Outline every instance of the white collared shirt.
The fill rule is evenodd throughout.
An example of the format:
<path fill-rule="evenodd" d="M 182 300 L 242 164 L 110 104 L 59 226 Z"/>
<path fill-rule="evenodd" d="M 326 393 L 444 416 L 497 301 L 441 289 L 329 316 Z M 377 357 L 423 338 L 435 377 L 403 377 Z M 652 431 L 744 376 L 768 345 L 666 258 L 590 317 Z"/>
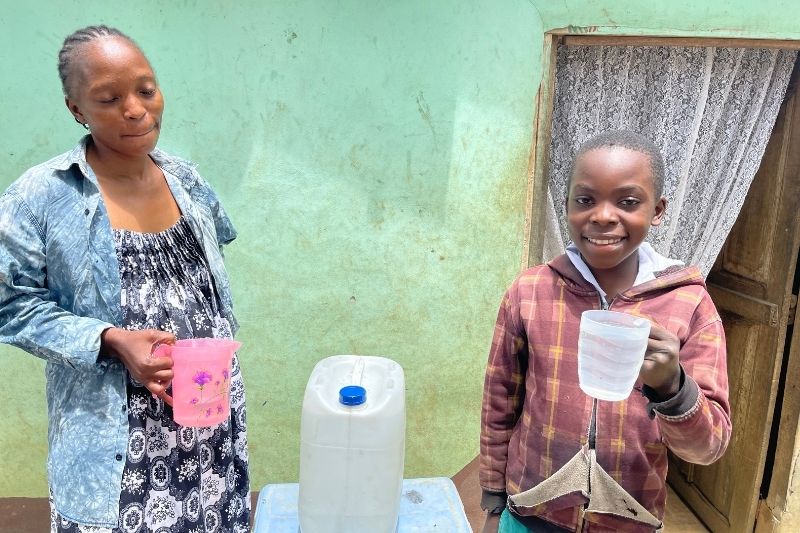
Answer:
<path fill-rule="evenodd" d="M 655 273 L 663 270 L 671 266 L 684 266 L 682 261 L 666 257 L 660 254 L 647 242 L 642 242 L 638 249 L 638 269 L 636 278 L 632 286 L 636 286 L 651 280 L 655 279 Z M 589 267 L 583 259 L 578 249 L 573 242 L 570 242 L 566 249 L 566 253 L 571 262 L 581 274 L 585 280 L 596 288 L 601 296 L 604 306 L 608 306 L 607 295 L 600 286 Z"/>

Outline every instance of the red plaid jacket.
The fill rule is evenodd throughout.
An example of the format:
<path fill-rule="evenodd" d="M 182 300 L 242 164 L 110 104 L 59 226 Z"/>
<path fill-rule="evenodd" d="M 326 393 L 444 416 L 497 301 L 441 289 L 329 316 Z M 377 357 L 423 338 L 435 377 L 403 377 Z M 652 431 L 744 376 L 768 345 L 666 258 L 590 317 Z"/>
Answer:
<path fill-rule="evenodd" d="M 521 274 L 507 291 L 500 306 L 486 372 L 482 410 L 480 446 L 480 481 L 486 500 L 526 491 L 554 473 L 586 443 L 592 400 L 579 389 L 577 373 L 577 346 L 581 312 L 601 307 L 599 294 L 580 274 L 565 254 L 547 264 L 534 267 Z M 645 317 L 671 331 L 681 339 L 680 360 L 685 376 L 679 395 L 665 402 L 653 404 L 641 393 L 641 381 L 626 402 L 598 402 L 596 447 L 599 464 L 636 499 L 659 519 L 663 519 L 666 495 L 667 449 L 691 463 L 708 464 L 720 458 L 728 444 L 731 430 L 724 330 L 719 316 L 697 268 L 672 268 L 656 275 L 656 279 L 628 289 L 614 299 L 610 309 Z M 579 508 L 552 505 L 537 509 L 535 514 L 548 521 L 575 530 L 579 515 Z M 631 530 L 631 524 L 615 524 L 612 517 L 607 525 L 587 524 L 587 531 Z"/>

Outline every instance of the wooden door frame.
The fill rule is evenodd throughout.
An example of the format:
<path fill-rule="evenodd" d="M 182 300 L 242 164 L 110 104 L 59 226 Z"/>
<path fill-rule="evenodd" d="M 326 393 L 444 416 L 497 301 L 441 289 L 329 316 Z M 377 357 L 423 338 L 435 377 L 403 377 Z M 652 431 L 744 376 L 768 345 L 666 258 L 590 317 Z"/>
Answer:
<path fill-rule="evenodd" d="M 525 219 L 522 264 L 523 268 L 542 263 L 544 256 L 544 225 L 548 199 L 547 192 L 555 83 L 556 55 L 559 45 L 590 46 L 643 46 L 776 48 L 800 50 L 800 40 L 743 39 L 729 38 L 636 36 L 626 35 L 594 35 L 572 34 L 562 29 L 545 33 L 542 60 L 542 76 L 537 96 L 527 177 L 527 206 Z M 785 390 L 779 424 L 780 431 L 775 452 L 772 476 L 767 496 L 759 500 L 755 516 L 757 532 L 774 531 L 785 509 L 792 475 L 800 468 L 794 469 L 795 448 L 800 446 L 796 435 L 800 428 L 800 386 Z M 790 351 L 786 379 L 791 383 L 800 383 L 800 332 L 795 335 Z M 795 300 L 796 323 L 800 324 L 800 308 Z M 771 405 L 769 413 L 774 413 L 775 406 Z M 777 317 L 766 317 L 769 323 Z M 777 391 L 777 378 L 772 384 Z"/>
<path fill-rule="evenodd" d="M 787 387 L 784 393 L 778 425 L 778 434 L 772 473 L 767 496 L 760 500 L 754 532 L 759 533 L 775 532 L 780 524 L 783 514 L 787 511 L 788 497 L 792 478 L 798 470 L 795 464 L 796 454 L 795 449 L 798 445 L 798 420 L 800 416 L 800 391 L 796 385 L 791 388 L 794 394 L 786 394 Z M 800 330 L 795 329 L 789 350 L 786 377 L 786 382 L 800 383 Z M 800 307 L 795 299 L 792 317 L 795 328 L 800 324 Z"/>
<path fill-rule="evenodd" d="M 777 436 L 768 491 L 759 502 L 755 531 L 760 533 L 774 531 L 787 509 L 788 497 L 791 487 L 791 480 L 798 470 L 795 463 L 800 454 L 798 438 L 800 415 L 800 328 L 800 306 L 798 306 L 797 296 L 792 293 L 796 272 L 787 272 L 785 292 L 790 295 L 780 316 L 786 316 L 786 323 L 780 325 L 788 335 L 788 325 L 793 325 L 792 337 L 783 341 L 790 343 L 785 355 L 786 373 L 783 379 L 783 393 L 778 421 L 773 419 L 772 426 L 777 425 Z M 800 73 L 796 66 L 794 76 L 790 84 L 790 90 L 796 91 L 792 109 L 786 109 L 787 118 L 783 133 L 786 138 L 800 139 L 800 97 L 797 93 L 800 88 Z M 785 174 L 800 177 L 800 151 L 796 150 L 785 153 L 782 163 Z M 800 179 L 785 183 L 785 193 L 796 197 L 800 196 Z M 800 231 L 794 230 L 795 242 L 785 244 L 789 250 L 800 248 Z M 800 227 L 800 220 L 795 213 L 793 218 L 788 218 L 785 224 Z M 796 261 L 795 269 L 800 267 Z M 794 260 L 800 261 L 800 255 Z"/>

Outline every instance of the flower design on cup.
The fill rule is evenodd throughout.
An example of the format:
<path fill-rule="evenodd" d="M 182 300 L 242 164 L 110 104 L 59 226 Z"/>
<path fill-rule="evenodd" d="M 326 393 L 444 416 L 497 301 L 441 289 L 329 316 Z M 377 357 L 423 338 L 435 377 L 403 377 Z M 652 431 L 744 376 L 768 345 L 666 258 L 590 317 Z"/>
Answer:
<path fill-rule="evenodd" d="M 225 411 L 224 403 L 228 401 L 228 397 L 230 384 L 230 373 L 228 368 L 213 372 L 208 369 L 201 369 L 195 372 L 192 378 L 193 383 L 196 385 L 199 394 L 191 398 L 189 402 L 194 408 L 198 420 L 205 418 L 210 418 L 213 414 L 220 415 Z M 216 405 L 210 406 L 213 401 Z M 221 400 L 223 403 L 215 403 Z"/>
<path fill-rule="evenodd" d="M 212 376 L 208 371 L 203 370 L 198 372 L 194 375 L 193 380 L 199 387 L 202 392 L 204 386 L 208 383 L 212 381 Z"/>

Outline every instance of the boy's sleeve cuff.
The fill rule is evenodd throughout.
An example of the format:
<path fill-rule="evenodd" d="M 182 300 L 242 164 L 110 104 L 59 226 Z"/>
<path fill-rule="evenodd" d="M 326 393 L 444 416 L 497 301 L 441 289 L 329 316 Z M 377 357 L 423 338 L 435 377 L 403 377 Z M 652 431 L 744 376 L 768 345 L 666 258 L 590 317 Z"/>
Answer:
<path fill-rule="evenodd" d="M 686 375 L 682 366 L 680 367 L 681 377 L 680 379 L 681 385 L 678 392 L 672 397 L 662 402 L 658 395 L 653 389 L 646 385 L 642 385 L 642 393 L 649 401 L 647 405 L 647 409 L 650 419 L 655 418 L 656 411 L 662 415 L 672 417 L 680 416 L 690 411 L 696 404 L 699 394 L 699 388 L 695 381 L 690 377 Z"/>
<path fill-rule="evenodd" d="M 482 488 L 481 507 L 483 510 L 493 514 L 499 514 L 506 508 L 507 496 L 506 491 L 500 492 L 489 491 Z"/>

